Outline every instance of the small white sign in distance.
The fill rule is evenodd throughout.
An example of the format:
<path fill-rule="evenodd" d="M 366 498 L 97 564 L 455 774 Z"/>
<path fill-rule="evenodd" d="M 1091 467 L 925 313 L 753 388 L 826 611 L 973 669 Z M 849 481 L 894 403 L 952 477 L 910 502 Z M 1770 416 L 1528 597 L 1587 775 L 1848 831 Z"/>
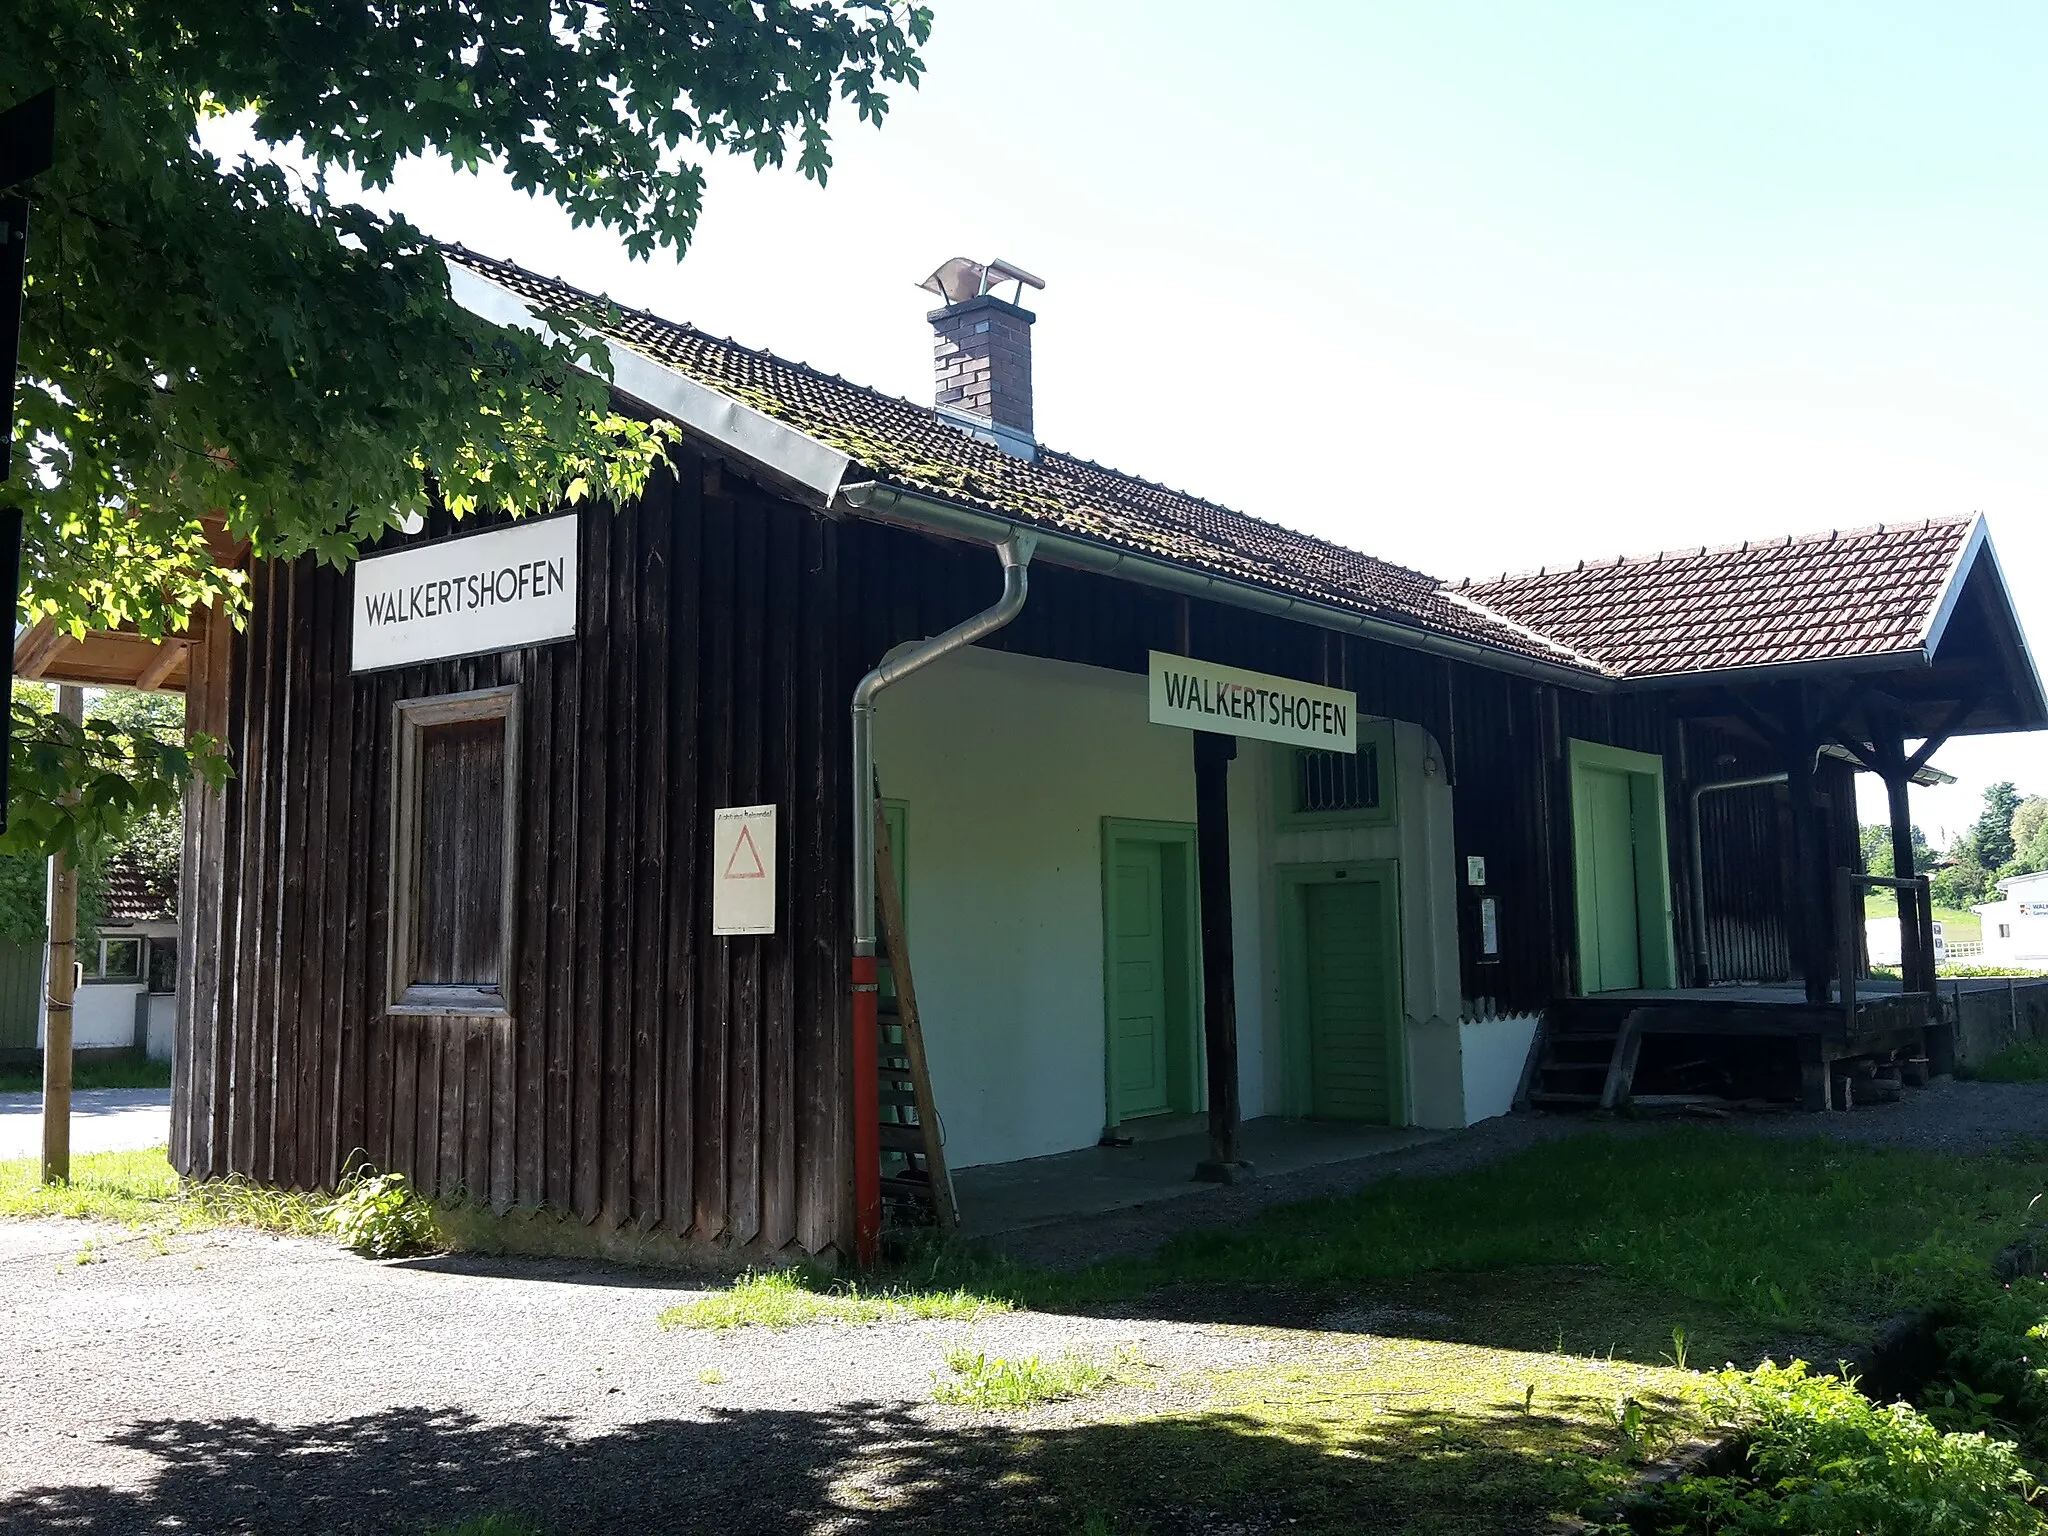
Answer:
<path fill-rule="evenodd" d="M 571 513 L 369 557 L 358 563 L 353 572 L 352 670 L 357 673 L 509 649 L 574 636 L 576 624 L 578 515 Z"/>
<path fill-rule="evenodd" d="M 1273 741 L 1284 744 L 1344 753 L 1357 751 L 1357 709 L 1355 693 L 1152 650 L 1149 659 L 1149 718 L 1152 723 Z"/>
<path fill-rule="evenodd" d="M 712 933 L 721 936 L 772 935 L 776 928 L 776 809 L 775 805 L 717 808 L 713 814 L 713 878 Z"/>

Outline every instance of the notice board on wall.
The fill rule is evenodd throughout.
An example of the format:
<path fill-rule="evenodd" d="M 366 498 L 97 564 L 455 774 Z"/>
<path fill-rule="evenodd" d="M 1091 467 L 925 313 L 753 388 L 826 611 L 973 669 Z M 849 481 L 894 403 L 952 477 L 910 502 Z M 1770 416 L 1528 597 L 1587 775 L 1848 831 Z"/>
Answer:
<path fill-rule="evenodd" d="M 719 936 L 771 935 L 776 931 L 776 807 L 772 805 L 718 808 L 713 813 L 713 865 L 712 934 Z"/>

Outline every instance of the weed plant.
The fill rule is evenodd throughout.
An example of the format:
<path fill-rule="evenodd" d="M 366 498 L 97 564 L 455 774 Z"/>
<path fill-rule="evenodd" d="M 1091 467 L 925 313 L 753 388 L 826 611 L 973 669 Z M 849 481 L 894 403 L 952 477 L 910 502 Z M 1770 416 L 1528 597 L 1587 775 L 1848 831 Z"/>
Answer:
<path fill-rule="evenodd" d="M 1080 1351 L 1068 1351 L 1047 1362 L 1035 1354 L 1017 1359 L 993 1358 L 963 1345 L 947 1350 L 946 1363 L 953 1376 L 936 1382 L 933 1395 L 938 1402 L 987 1410 L 1018 1409 L 1080 1397 L 1113 1382 L 1118 1372 Z M 1117 1355 L 1117 1366 L 1135 1365 L 1135 1356 L 1126 1349 Z"/>

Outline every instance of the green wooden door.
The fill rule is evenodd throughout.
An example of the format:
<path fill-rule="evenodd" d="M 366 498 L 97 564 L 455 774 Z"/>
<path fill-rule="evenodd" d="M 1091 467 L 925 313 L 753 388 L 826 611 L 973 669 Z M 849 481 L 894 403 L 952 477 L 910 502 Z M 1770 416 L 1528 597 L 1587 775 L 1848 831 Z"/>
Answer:
<path fill-rule="evenodd" d="M 1302 888 L 1306 1019 L 1309 1045 L 1310 1111 L 1315 1117 L 1391 1123 L 1396 1101 L 1394 1031 L 1397 1023 L 1397 958 L 1390 907 L 1394 895 L 1385 881 L 1362 879 L 1309 884 Z"/>
<path fill-rule="evenodd" d="M 1153 841 L 1119 840 L 1113 845 L 1110 879 L 1111 1117 L 1117 1122 L 1165 1112 L 1172 1106 L 1167 1062 L 1170 1014 L 1161 845 Z"/>
<path fill-rule="evenodd" d="M 1589 843 L 1581 863 L 1582 877 L 1591 881 L 1590 900 L 1584 905 L 1591 923 L 1586 990 L 1594 992 L 1636 988 L 1642 985 L 1639 897 L 1631 786 L 1628 774 L 1584 766 L 1580 771 L 1580 831 Z"/>

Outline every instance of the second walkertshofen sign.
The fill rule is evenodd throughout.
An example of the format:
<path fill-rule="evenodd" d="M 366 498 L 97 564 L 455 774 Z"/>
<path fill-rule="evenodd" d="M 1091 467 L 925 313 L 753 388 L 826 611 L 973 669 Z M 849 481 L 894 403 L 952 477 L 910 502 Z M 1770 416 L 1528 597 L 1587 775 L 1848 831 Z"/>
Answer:
<path fill-rule="evenodd" d="M 1149 656 L 1149 717 L 1152 723 L 1255 738 L 1326 751 L 1349 753 L 1356 751 L 1357 709 L 1355 693 L 1282 677 L 1243 670 L 1154 650 Z"/>

